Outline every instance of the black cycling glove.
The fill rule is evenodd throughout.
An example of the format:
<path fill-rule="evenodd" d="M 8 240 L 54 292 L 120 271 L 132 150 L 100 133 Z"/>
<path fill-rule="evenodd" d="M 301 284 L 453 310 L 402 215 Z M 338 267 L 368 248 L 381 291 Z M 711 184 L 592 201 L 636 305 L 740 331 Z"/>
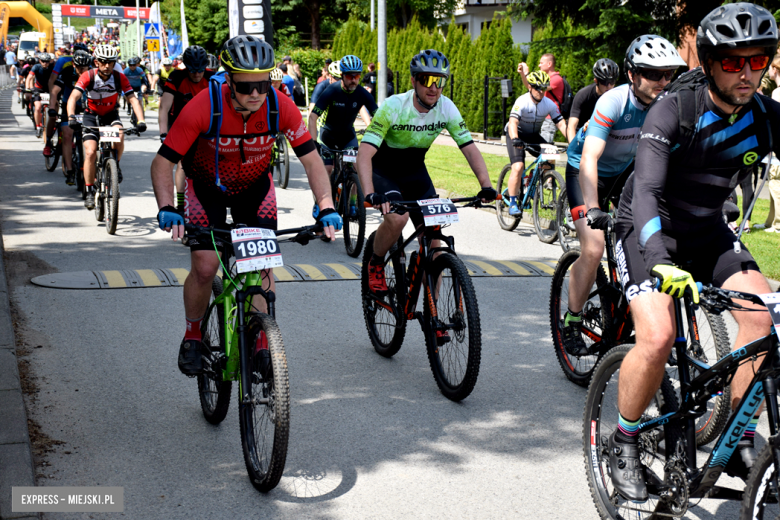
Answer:
<path fill-rule="evenodd" d="M 136 127 L 139 133 L 142 133 L 146 131 L 147 130 L 147 126 L 145 122 L 146 121 L 139 121 L 136 125 Z"/>
<path fill-rule="evenodd" d="M 513 147 L 518 148 L 522 148 L 525 146 L 525 142 L 522 139 L 518 138 L 514 138 L 513 137 L 512 142 Z"/>
<path fill-rule="evenodd" d="M 74 118 L 68 120 L 68 125 L 71 129 L 76 130 L 80 129 L 82 127 L 82 123 Z"/>
<path fill-rule="evenodd" d="M 49 108 L 47 111 L 49 117 L 56 118 L 57 114 L 57 110 L 54 108 Z"/>
<path fill-rule="evenodd" d="M 607 213 L 603 212 L 600 208 L 590 208 L 587 212 L 586 216 L 588 225 L 594 229 L 603 230 L 607 230 L 608 226 L 612 221 L 612 217 Z"/>
<path fill-rule="evenodd" d="M 376 193 L 371 193 L 366 196 L 365 199 L 370 204 L 373 206 L 378 206 L 384 203 L 390 202 L 388 198 L 384 194 Z"/>
<path fill-rule="evenodd" d="M 161 143 L 164 143 L 165 139 L 167 135 L 167 133 L 163 133 L 159 135 Z"/>
<path fill-rule="evenodd" d="M 483 187 L 477 195 L 477 197 L 483 200 L 490 201 L 495 201 L 498 196 L 497 191 L 491 187 Z"/>

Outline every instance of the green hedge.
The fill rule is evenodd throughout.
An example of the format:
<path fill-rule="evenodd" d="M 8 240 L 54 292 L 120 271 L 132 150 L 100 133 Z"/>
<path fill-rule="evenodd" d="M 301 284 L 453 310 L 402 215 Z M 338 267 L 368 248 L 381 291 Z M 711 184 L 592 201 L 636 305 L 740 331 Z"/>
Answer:
<path fill-rule="evenodd" d="M 331 50 L 296 49 L 289 54 L 292 58 L 294 63 L 299 63 L 302 75 L 306 78 L 308 78 L 309 96 L 312 92 L 326 59 L 331 57 Z M 281 61 L 284 55 L 280 53 L 276 53 L 277 61 Z"/>
<path fill-rule="evenodd" d="M 389 32 L 387 38 L 388 65 L 394 71 L 399 72 L 396 82 L 396 93 L 411 89 L 411 79 L 408 69 L 412 56 L 424 49 L 434 48 L 444 53 L 451 60 L 451 71 L 454 81 L 453 100 L 460 110 L 469 128 L 475 132 L 483 132 L 484 76 L 499 77 L 506 75 L 512 80 L 516 97 L 525 92 L 522 82 L 516 71 L 517 64 L 526 58 L 520 47 L 514 44 L 511 35 L 511 20 L 497 12 L 489 28 L 483 28 L 480 37 L 473 41 L 463 29 L 453 23 L 448 26 L 446 37 L 438 30 L 432 32 L 423 26 L 414 18 L 405 29 L 395 29 Z M 350 18 L 336 36 L 333 45 L 333 58 L 349 54 L 357 55 L 365 62 L 377 62 L 377 31 L 371 31 L 365 23 Z M 501 111 L 500 83 L 491 83 L 489 94 L 489 111 Z M 489 133 L 494 136 L 501 134 L 502 118 L 501 114 L 490 114 Z M 445 95 L 450 96 L 450 85 L 445 88 Z M 508 111 L 515 98 L 508 99 Z"/>

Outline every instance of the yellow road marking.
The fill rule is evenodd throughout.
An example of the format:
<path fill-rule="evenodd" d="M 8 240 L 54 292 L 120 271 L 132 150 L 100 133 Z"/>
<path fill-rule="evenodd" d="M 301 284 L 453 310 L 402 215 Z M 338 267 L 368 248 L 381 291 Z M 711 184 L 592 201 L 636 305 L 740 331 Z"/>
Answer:
<path fill-rule="evenodd" d="M 143 282 L 145 286 L 158 286 L 162 285 L 157 275 L 153 270 L 149 269 L 140 269 L 136 271 Z"/>
<path fill-rule="evenodd" d="M 504 261 L 496 260 L 496 262 L 506 266 L 513 271 L 522 276 L 528 276 L 532 273 L 520 265 L 514 262 L 508 261 Z"/>
<path fill-rule="evenodd" d="M 322 272 L 312 265 L 304 264 L 295 264 L 295 266 L 301 268 L 310 276 L 312 280 L 329 280 Z"/>
<path fill-rule="evenodd" d="M 289 271 L 283 267 L 277 267 L 273 269 L 273 273 L 280 282 L 285 281 L 292 281 L 296 279 L 291 275 Z"/>
<path fill-rule="evenodd" d="M 124 278 L 119 271 L 114 270 L 110 271 L 102 271 L 102 272 L 106 279 L 109 287 L 114 288 L 127 287 L 127 284 Z"/>
<path fill-rule="evenodd" d="M 555 270 L 543 262 L 533 261 L 527 261 L 527 263 L 532 265 L 538 268 L 544 272 L 548 274 L 553 275 L 555 271 L 553 271 Z"/>
<path fill-rule="evenodd" d="M 185 280 L 189 273 L 189 270 L 182 268 L 172 268 L 168 270 L 170 270 L 173 275 L 177 278 L 177 282 L 181 285 L 183 285 Z"/>
<path fill-rule="evenodd" d="M 482 269 L 488 274 L 494 276 L 502 276 L 503 273 L 491 265 L 486 262 L 482 261 L 474 260 L 468 260 Z"/>
<path fill-rule="evenodd" d="M 331 268 L 344 279 L 357 279 L 358 277 L 349 269 L 345 265 L 341 264 L 333 263 L 327 263 L 323 264 Z"/>

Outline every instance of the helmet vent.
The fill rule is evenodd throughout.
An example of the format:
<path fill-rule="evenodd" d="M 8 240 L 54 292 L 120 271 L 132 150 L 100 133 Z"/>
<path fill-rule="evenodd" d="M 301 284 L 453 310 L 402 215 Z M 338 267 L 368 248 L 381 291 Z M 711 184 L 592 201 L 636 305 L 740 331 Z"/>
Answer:
<path fill-rule="evenodd" d="M 764 20 L 760 25 L 758 30 L 758 34 L 766 34 L 771 32 L 772 25 L 770 21 L 768 20 Z"/>
<path fill-rule="evenodd" d="M 737 21 L 745 36 L 750 35 L 751 30 L 751 26 L 752 16 L 746 13 L 744 14 L 740 14 L 736 16 Z"/>
<path fill-rule="evenodd" d="M 735 34 L 731 27 L 727 25 L 723 24 L 719 24 L 715 27 L 717 31 L 724 36 L 731 38 L 732 38 L 736 35 Z"/>

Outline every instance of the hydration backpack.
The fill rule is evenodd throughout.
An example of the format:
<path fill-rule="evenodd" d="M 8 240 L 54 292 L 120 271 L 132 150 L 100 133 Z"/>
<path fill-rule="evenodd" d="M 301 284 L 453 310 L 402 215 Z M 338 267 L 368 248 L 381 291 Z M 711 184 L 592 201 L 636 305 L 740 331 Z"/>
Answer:
<path fill-rule="evenodd" d="M 563 91 L 562 100 L 559 100 L 552 90 L 548 91 L 559 106 L 560 112 L 563 118 L 567 120 L 569 119 L 573 103 L 574 96 L 571 87 L 566 78 L 566 76 L 561 76 L 564 88 Z"/>
<path fill-rule="evenodd" d="M 224 192 L 227 188 L 221 184 L 219 177 L 219 160 L 220 132 L 221 128 L 223 107 L 222 86 L 226 81 L 226 72 L 223 71 L 213 75 L 209 80 L 209 95 L 210 99 L 212 116 L 209 128 L 201 137 L 207 139 L 215 138 L 215 165 L 216 185 Z M 271 87 L 267 95 L 265 105 L 269 128 L 267 134 L 276 136 L 279 131 L 279 118 L 278 101 L 275 88 Z"/>

